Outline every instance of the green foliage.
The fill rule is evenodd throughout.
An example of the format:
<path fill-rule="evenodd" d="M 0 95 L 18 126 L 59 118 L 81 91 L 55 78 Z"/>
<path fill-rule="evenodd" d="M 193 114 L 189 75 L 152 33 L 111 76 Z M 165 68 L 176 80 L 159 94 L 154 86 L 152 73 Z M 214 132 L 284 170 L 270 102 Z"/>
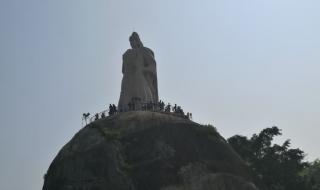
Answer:
<path fill-rule="evenodd" d="M 319 190 L 320 188 L 320 159 L 319 161 L 318 159 L 313 162 L 312 161 L 306 169 L 301 173 L 301 177 L 302 175 L 306 181 L 308 185 L 310 190 Z"/>
<path fill-rule="evenodd" d="M 274 190 L 300 190 L 309 189 L 304 177 L 299 174 L 309 165 L 303 161 L 305 155 L 303 151 L 299 149 L 290 149 L 290 140 L 286 140 L 282 145 L 272 144 L 272 142 L 275 136 L 281 135 L 281 130 L 275 126 L 273 127 L 264 129 L 258 134 L 254 134 L 250 139 L 244 136 L 236 135 L 228 139 L 229 144 L 241 155 L 245 162 L 249 165 L 253 172 L 255 177 L 256 177 L 255 182 L 261 189 Z"/>
<path fill-rule="evenodd" d="M 205 127 L 205 128 L 209 134 L 213 135 L 214 136 L 220 136 L 216 128 L 217 127 L 215 127 L 211 124 L 206 124 L 202 126 Z"/>
<path fill-rule="evenodd" d="M 202 126 L 209 127 L 217 129 L 211 124 L 206 124 Z"/>
<path fill-rule="evenodd" d="M 102 132 L 106 138 L 106 140 L 111 141 L 118 140 L 120 138 L 121 132 L 119 129 L 113 128 L 105 128 L 100 130 L 102 130 Z"/>

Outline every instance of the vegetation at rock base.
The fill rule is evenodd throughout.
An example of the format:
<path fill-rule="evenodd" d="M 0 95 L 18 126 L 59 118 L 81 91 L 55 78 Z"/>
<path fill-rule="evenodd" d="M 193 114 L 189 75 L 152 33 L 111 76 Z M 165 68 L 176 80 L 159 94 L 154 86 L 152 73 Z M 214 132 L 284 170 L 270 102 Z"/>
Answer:
<path fill-rule="evenodd" d="M 301 174 L 304 178 L 306 181 L 306 182 L 311 190 L 319 190 L 320 188 L 320 160 L 318 159 L 310 163 L 309 164 L 309 165 Z"/>
<path fill-rule="evenodd" d="M 318 160 L 311 163 L 304 161 L 305 155 L 304 151 L 303 151 L 298 148 L 290 148 L 290 140 L 287 140 L 280 145 L 272 143 L 275 136 L 281 135 L 281 130 L 275 126 L 273 127 L 264 129 L 258 134 L 253 134 L 252 137 L 248 138 L 244 136 L 236 135 L 229 138 L 228 142 L 234 149 L 244 160 L 248 164 L 255 176 L 255 184 L 259 186 L 263 190 L 320 190 L 320 161 Z"/>

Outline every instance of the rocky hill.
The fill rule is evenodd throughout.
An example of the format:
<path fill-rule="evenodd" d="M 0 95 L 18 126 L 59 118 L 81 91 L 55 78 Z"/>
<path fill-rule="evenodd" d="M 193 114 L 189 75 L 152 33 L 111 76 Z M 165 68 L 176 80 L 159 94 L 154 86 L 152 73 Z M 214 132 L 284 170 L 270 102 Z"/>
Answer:
<path fill-rule="evenodd" d="M 252 190 L 256 189 L 251 182 L 251 177 L 245 164 L 213 127 L 203 126 L 186 119 L 171 114 L 141 111 L 123 113 L 98 120 L 81 129 L 60 151 L 50 166 L 45 177 L 43 190 L 210 190 Z"/>

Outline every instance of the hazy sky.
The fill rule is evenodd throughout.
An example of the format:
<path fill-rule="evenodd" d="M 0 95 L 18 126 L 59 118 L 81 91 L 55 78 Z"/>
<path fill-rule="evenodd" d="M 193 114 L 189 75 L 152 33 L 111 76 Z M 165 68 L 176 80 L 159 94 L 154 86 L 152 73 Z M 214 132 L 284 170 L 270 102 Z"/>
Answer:
<path fill-rule="evenodd" d="M 320 157 L 320 73 L 320 0 L 225 0 L 187 1 L 161 0 L 157 1 L 139 0 L 0 0 L 0 107 L 1 123 L 0 134 L 0 190 L 34 190 L 42 188 L 43 177 L 49 165 L 60 149 L 81 127 L 81 116 L 83 112 L 97 112 L 103 110 L 110 103 L 117 103 L 120 91 L 122 55 L 129 47 L 128 37 L 134 29 L 138 32 L 144 44 L 155 52 L 158 70 L 159 96 L 166 102 L 176 103 L 192 113 L 196 122 L 203 123 L 212 123 L 226 139 L 235 134 L 250 135 L 274 124 L 283 130 L 283 137 L 277 141 L 291 138 L 293 147 L 299 147 L 307 153 L 308 161 Z"/>

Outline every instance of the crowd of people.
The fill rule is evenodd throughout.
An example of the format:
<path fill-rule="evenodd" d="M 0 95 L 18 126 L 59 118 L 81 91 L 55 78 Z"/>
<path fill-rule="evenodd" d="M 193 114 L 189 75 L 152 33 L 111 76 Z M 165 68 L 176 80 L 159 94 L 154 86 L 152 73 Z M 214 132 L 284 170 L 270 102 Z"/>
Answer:
<path fill-rule="evenodd" d="M 152 102 L 142 103 L 137 99 L 132 99 L 132 101 L 128 103 L 128 109 L 130 110 L 119 110 L 115 104 L 109 104 L 109 109 L 100 113 L 101 114 L 97 113 L 89 120 L 91 121 L 101 119 L 106 117 L 105 113 L 108 111 L 109 116 L 115 115 L 116 114 L 120 112 L 132 111 L 136 111 L 140 110 L 145 111 L 156 111 L 168 113 L 173 113 L 179 116 L 192 120 L 192 113 L 187 112 L 187 114 L 185 114 L 182 108 L 176 104 L 175 103 L 173 107 L 170 103 L 166 104 L 161 100 L 160 101 L 156 103 Z M 89 119 L 90 113 L 83 113 L 83 115 L 82 119 L 86 121 L 86 125 L 88 117 Z"/>

